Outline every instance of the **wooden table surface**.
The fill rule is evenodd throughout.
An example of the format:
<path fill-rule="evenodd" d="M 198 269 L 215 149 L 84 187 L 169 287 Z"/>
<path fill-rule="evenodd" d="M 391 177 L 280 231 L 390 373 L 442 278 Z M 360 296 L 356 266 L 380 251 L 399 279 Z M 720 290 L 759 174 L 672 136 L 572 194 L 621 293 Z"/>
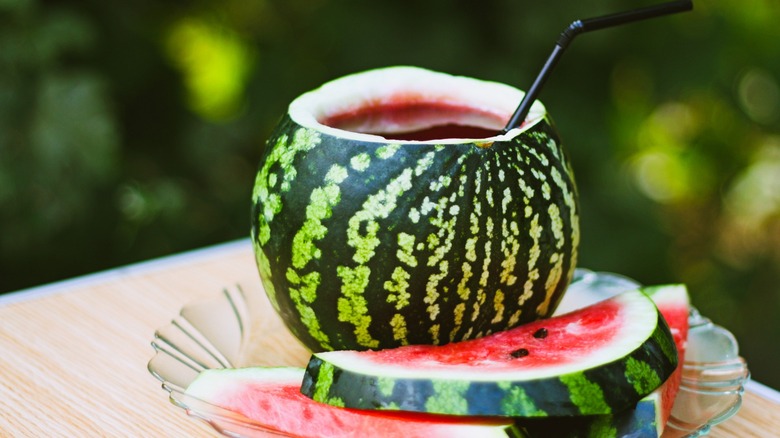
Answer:
<path fill-rule="evenodd" d="M 226 286 L 240 284 L 247 294 L 263 294 L 249 241 L 241 240 L 0 296 L 0 437 L 65 437 L 111 436 L 148 437 L 216 436 L 204 423 L 187 417 L 183 410 L 171 404 L 159 383 L 147 370 L 147 363 L 154 353 L 150 344 L 156 329 L 168 323 L 184 304 L 212 297 Z M 711 437 L 767 437 L 780 435 L 780 392 L 752 382 L 746 391 L 742 408 L 736 416 L 711 430 Z"/>

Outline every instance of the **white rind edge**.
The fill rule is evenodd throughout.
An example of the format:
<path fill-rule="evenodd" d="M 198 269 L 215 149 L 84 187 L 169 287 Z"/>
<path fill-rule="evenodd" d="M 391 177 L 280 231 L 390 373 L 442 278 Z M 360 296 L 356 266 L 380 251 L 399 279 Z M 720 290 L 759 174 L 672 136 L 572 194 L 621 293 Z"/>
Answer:
<path fill-rule="evenodd" d="M 401 92 L 418 94 L 437 102 L 444 98 L 450 101 L 456 98 L 455 102 L 478 109 L 484 109 L 494 112 L 504 113 L 508 119 L 522 100 L 524 93 L 516 88 L 502 83 L 452 75 L 411 66 L 393 66 L 351 74 L 328 82 L 316 89 L 303 94 L 292 102 L 289 107 L 289 114 L 292 120 L 301 126 L 338 137 L 370 142 L 392 142 L 381 136 L 348 131 L 327 126 L 318 121 L 330 115 L 348 111 L 363 102 L 377 101 Z M 546 110 L 543 104 L 537 100 L 533 104 L 527 118 L 532 122 L 503 134 L 479 140 L 484 142 L 510 140 L 534 125 L 545 116 Z M 445 139 L 425 141 L 403 141 L 407 143 L 421 143 L 450 144 L 471 142 L 476 139 Z"/>
<path fill-rule="evenodd" d="M 594 352 L 587 358 L 578 360 L 574 363 L 550 366 L 535 370 L 487 371 L 489 364 L 485 364 L 485 368 L 474 370 L 473 365 L 448 367 L 440 366 L 428 369 L 412 366 L 380 364 L 370 360 L 371 356 L 353 351 L 339 351 L 319 353 L 314 354 L 320 359 L 344 370 L 359 374 L 376 376 L 382 378 L 443 380 L 477 382 L 501 381 L 512 382 L 528 381 L 555 377 L 598 367 L 628 355 L 651 337 L 658 325 L 634 324 L 624 324 L 623 333 L 616 336 L 621 342 L 614 342 Z M 638 289 L 623 293 L 610 299 L 626 304 L 621 306 L 622 320 L 631 322 L 646 319 L 649 315 L 658 321 L 658 311 L 652 300 Z"/>
<path fill-rule="evenodd" d="M 212 369 L 204 370 L 186 389 L 186 394 L 207 401 L 213 399 L 215 395 L 233 385 L 240 386 L 245 382 L 249 381 L 257 383 L 269 382 L 273 384 L 284 383 L 299 385 L 305 376 L 303 368 L 283 367 L 264 368 Z"/>

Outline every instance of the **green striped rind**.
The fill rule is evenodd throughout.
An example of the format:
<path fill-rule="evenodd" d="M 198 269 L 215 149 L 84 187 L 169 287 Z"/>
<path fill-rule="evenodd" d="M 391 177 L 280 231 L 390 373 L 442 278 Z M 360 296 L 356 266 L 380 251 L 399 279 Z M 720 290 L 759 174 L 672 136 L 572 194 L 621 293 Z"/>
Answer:
<path fill-rule="evenodd" d="M 657 438 L 661 436 L 661 428 L 658 412 L 660 407 L 656 401 L 649 396 L 637 403 L 635 407 L 631 407 L 621 413 L 613 415 L 581 416 L 577 417 L 548 419 L 532 418 L 518 419 L 518 424 L 529 438 L 622 438 L 626 437 L 649 438 Z"/>
<path fill-rule="evenodd" d="M 579 238 L 577 197 L 569 166 L 551 122 L 545 118 L 510 140 L 486 144 L 385 143 L 342 138 L 300 127 L 287 115 L 267 144 L 253 190 L 252 235 L 258 268 L 269 299 L 293 333 L 313 350 L 386 348 L 410 344 L 440 344 L 474 338 L 551 315 L 575 269 Z"/>
<path fill-rule="evenodd" d="M 626 410 L 661 385 L 677 367 L 676 357 L 670 358 L 665 352 L 660 339 L 671 339 L 671 333 L 659 312 L 653 334 L 628 355 L 594 368 L 551 377 L 528 380 L 471 381 L 450 379 L 396 378 L 384 375 L 378 364 L 375 374 L 360 373 L 333 365 L 316 354 L 310 359 L 301 392 L 318 401 L 327 403 L 330 399 L 337 399 L 346 407 L 368 409 L 397 409 L 421 412 L 460 415 L 488 415 L 522 417 L 569 416 L 610 414 Z M 332 357 L 340 352 L 323 353 Z"/>

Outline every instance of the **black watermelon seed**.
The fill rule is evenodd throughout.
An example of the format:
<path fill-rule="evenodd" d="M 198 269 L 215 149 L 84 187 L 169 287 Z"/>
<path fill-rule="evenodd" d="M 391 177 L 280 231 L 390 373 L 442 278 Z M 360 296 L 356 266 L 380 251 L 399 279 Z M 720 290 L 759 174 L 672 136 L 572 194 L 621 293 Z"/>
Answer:
<path fill-rule="evenodd" d="M 528 350 L 524 348 L 520 348 L 520 349 L 514 351 L 510 353 L 511 356 L 515 358 L 525 357 L 525 356 L 529 355 L 529 351 Z"/>
<path fill-rule="evenodd" d="M 533 335 L 533 337 L 538 339 L 542 339 L 546 338 L 548 334 L 548 330 L 545 328 L 539 328 Z"/>

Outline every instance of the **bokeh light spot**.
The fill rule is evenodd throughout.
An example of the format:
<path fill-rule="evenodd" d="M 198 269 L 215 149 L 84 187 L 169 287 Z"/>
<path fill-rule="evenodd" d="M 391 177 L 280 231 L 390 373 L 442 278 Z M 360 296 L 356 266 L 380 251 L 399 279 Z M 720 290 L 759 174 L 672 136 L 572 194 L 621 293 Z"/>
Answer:
<path fill-rule="evenodd" d="M 744 74 L 739 81 L 738 88 L 738 96 L 741 106 L 747 115 L 753 120 L 760 123 L 771 123 L 777 120 L 780 115 L 780 88 L 772 76 L 768 73 L 760 69 L 751 69 Z"/>
<path fill-rule="evenodd" d="M 227 28 L 192 17 L 181 19 L 173 24 L 166 42 L 168 55 L 183 74 L 188 97 L 189 108 L 204 118 L 214 121 L 229 119 L 240 111 L 243 103 L 243 95 L 254 58 L 253 53 L 234 31 Z"/>
<path fill-rule="evenodd" d="M 649 151 L 636 156 L 632 163 L 633 173 L 638 186 L 642 192 L 655 201 L 663 203 L 677 200 L 682 198 L 687 194 L 686 179 L 686 172 L 683 165 L 674 155 L 660 151 Z"/>
<path fill-rule="evenodd" d="M 723 200 L 725 211 L 719 227 L 719 243 L 718 248 L 720 257 L 733 267 L 747 269 L 757 256 L 767 256 L 774 259 L 776 263 L 780 263 L 780 211 L 780 137 L 770 136 L 765 138 L 748 166 L 737 176 L 726 192 Z"/>
<path fill-rule="evenodd" d="M 648 197 L 659 203 L 669 203 L 692 199 L 712 189 L 713 172 L 704 155 L 697 152 L 693 146 L 696 137 L 701 131 L 701 117 L 693 106 L 683 102 L 671 102 L 659 106 L 645 118 L 638 129 L 636 141 L 638 150 L 628 160 L 629 169 L 639 189 Z"/>
<path fill-rule="evenodd" d="M 759 150 L 751 163 L 736 180 L 725 197 L 725 205 L 730 215 L 742 218 L 758 224 L 775 214 L 780 214 L 780 137 L 770 137 Z"/>

